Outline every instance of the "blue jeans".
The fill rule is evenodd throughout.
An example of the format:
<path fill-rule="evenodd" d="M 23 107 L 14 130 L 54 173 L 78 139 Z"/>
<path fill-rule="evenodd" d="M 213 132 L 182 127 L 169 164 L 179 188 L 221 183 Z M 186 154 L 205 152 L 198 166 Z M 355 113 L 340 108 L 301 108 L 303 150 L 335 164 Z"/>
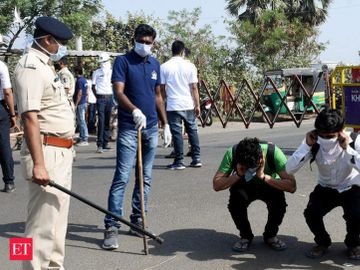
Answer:
<path fill-rule="evenodd" d="M 77 120 L 79 125 L 79 129 L 80 135 L 79 134 L 80 140 L 81 141 L 88 141 L 88 130 L 85 118 L 86 108 L 87 110 L 87 104 L 85 103 L 81 104 L 80 103 L 77 107 L 76 114 L 77 112 Z"/>
<path fill-rule="evenodd" d="M 178 164 L 183 163 L 183 143 L 182 122 L 184 122 L 185 130 L 188 134 L 189 142 L 191 146 L 191 156 L 193 161 L 200 161 L 200 148 L 199 139 L 197 131 L 197 126 L 194 111 L 192 110 L 187 110 L 183 111 L 167 111 L 167 116 L 172 136 L 174 146 L 174 150 L 175 154 L 174 164 Z"/>
<path fill-rule="evenodd" d="M 2 170 L 3 176 L 3 180 L 5 184 L 12 184 L 14 181 L 14 163 L 12 155 L 12 152 L 10 144 L 10 123 L 9 114 L 2 101 L 0 104 L 0 162 Z"/>
<path fill-rule="evenodd" d="M 128 183 L 137 155 L 138 141 L 137 130 L 131 129 L 125 129 L 119 128 L 117 142 L 117 154 L 116 167 L 112 184 L 110 188 L 108 200 L 108 210 L 120 216 L 123 216 L 123 202 L 125 189 Z M 151 188 L 151 184 L 152 168 L 158 142 L 158 129 L 156 125 L 152 127 L 141 131 L 142 139 L 142 153 L 143 167 L 144 189 L 144 196 L 145 212 L 147 212 L 148 195 Z M 138 167 L 136 162 L 135 167 L 135 184 L 132 196 L 132 213 L 130 216 L 130 221 L 135 224 L 141 216 L 140 193 L 138 179 Z M 104 220 L 106 229 L 112 226 L 120 228 L 120 224 L 110 216 L 106 215 Z"/>
<path fill-rule="evenodd" d="M 101 97 L 101 98 L 97 96 L 97 102 L 98 120 L 97 141 L 97 146 L 100 147 L 106 147 L 110 139 L 111 134 L 110 123 L 111 113 L 113 104 L 111 95 L 106 96 L 108 97 Z"/>

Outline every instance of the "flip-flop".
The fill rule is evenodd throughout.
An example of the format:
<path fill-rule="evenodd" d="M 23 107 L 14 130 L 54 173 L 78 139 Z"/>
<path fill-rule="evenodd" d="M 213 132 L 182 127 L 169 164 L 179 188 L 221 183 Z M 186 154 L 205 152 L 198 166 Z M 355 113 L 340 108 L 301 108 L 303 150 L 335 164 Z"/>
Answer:
<path fill-rule="evenodd" d="M 350 248 L 348 250 L 348 258 L 354 260 L 360 260 L 360 246 L 356 246 L 358 247 Z"/>
<path fill-rule="evenodd" d="M 232 248 L 233 251 L 239 252 L 243 252 L 248 250 L 251 243 L 251 241 L 248 241 L 250 240 L 244 238 L 240 238 L 240 240 L 235 243 Z"/>
<path fill-rule="evenodd" d="M 269 238 L 266 242 L 267 245 L 274 250 L 279 251 L 285 250 L 287 247 L 285 243 L 286 242 L 284 242 L 277 237 L 273 237 L 275 238 L 271 238 L 273 239 L 269 241 Z"/>
<path fill-rule="evenodd" d="M 318 246 L 314 246 L 312 249 L 305 253 L 305 255 L 309 258 L 313 259 L 320 258 L 324 256 L 328 249 L 327 247 L 323 246 L 316 245 Z"/>

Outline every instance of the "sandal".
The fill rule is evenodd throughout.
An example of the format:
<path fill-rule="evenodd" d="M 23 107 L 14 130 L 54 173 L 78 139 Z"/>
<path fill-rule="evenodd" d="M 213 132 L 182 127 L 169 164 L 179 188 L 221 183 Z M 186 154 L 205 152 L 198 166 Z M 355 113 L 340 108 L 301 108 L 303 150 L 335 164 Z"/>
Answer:
<path fill-rule="evenodd" d="M 274 238 L 269 238 L 271 239 L 266 240 L 266 244 L 271 248 L 274 250 L 279 251 L 285 250 L 287 247 L 285 243 L 286 242 L 284 242 L 277 237 L 272 237 Z"/>
<path fill-rule="evenodd" d="M 350 248 L 348 250 L 348 258 L 352 260 L 360 260 L 360 246 L 356 246 L 358 247 Z"/>
<path fill-rule="evenodd" d="M 241 239 L 235 243 L 232 248 L 233 251 L 239 252 L 243 252 L 248 250 L 251 243 L 251 241 L 247 239 L 243 238 L 239 238 Z"/>
<path fill-rule="evenodd" d="M 328 248 L 324 246 L 316 245 L 318 246 L 314 246 L 312 249 L 305 253 L 305 254 L 308 258 L 317 259 L 315 258 L 320 258 L 324 256 Z"/>

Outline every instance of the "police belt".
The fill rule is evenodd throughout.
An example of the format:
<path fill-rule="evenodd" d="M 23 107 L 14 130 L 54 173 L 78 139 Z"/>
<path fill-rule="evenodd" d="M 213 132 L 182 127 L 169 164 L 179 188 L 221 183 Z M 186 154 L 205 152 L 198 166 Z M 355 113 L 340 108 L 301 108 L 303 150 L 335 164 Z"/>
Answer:
<path fill-rule="evenodd" d="M 43 134 L 43 144 L 46 145 L 69 149 L 70 148 L 73 146 L 73 140 L 71 139 L 64 138 L 52 136 L 45 134 Z"/>

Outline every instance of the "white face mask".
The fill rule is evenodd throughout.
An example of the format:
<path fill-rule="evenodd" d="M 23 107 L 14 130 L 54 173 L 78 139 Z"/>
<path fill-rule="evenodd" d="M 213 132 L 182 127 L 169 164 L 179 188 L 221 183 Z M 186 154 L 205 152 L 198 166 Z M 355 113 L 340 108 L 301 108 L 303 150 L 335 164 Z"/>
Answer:
<path fill-rule="evenodd" d="M 142 57 L 145 57 L 151 54 L 151 50 L 153 46 L 154 45 L 149 45 L 136 42 L 135 43 L 134 51 L 139 55 Z"/>
<path fill-rule="evenodd" d="M 330 164 L 334 162 L 342 152 L 343 150 L 339 144 L 338 142 L 338 138 L 337 137 L 329 139 L 326 139 L 322 138 L 319 136 L 317 140 L 320 146 L 320 149 L 324 158 L 324 163 L 326 164 Z"/>
<path fill-rule="evenodd" d="M 54 38 L 53 38 L 58 45 L 59 46 L 57 52 L 55 53 L 51 53 L 43 47 L 37 42 L 37 38 L 38 39 L 45 37 L 46 36 L 42 36 L 34 39 L 34 41 L 37 45 L 39 47 L 47 53 L 52 61 L 54 62 L 58 61 L 62 58 L 67 55 L 67 47 L 63 45 L 62 45 Z"/>
<path fill-rule="evenodd" d="M 322 138 L 319 135 L 318 139 L 318 142 L 322 151 L 329 153 L 333 151 L 336 147 L 338 144 L 338 138 L 336 137 L 330 139 L 326 139 Z"/>

